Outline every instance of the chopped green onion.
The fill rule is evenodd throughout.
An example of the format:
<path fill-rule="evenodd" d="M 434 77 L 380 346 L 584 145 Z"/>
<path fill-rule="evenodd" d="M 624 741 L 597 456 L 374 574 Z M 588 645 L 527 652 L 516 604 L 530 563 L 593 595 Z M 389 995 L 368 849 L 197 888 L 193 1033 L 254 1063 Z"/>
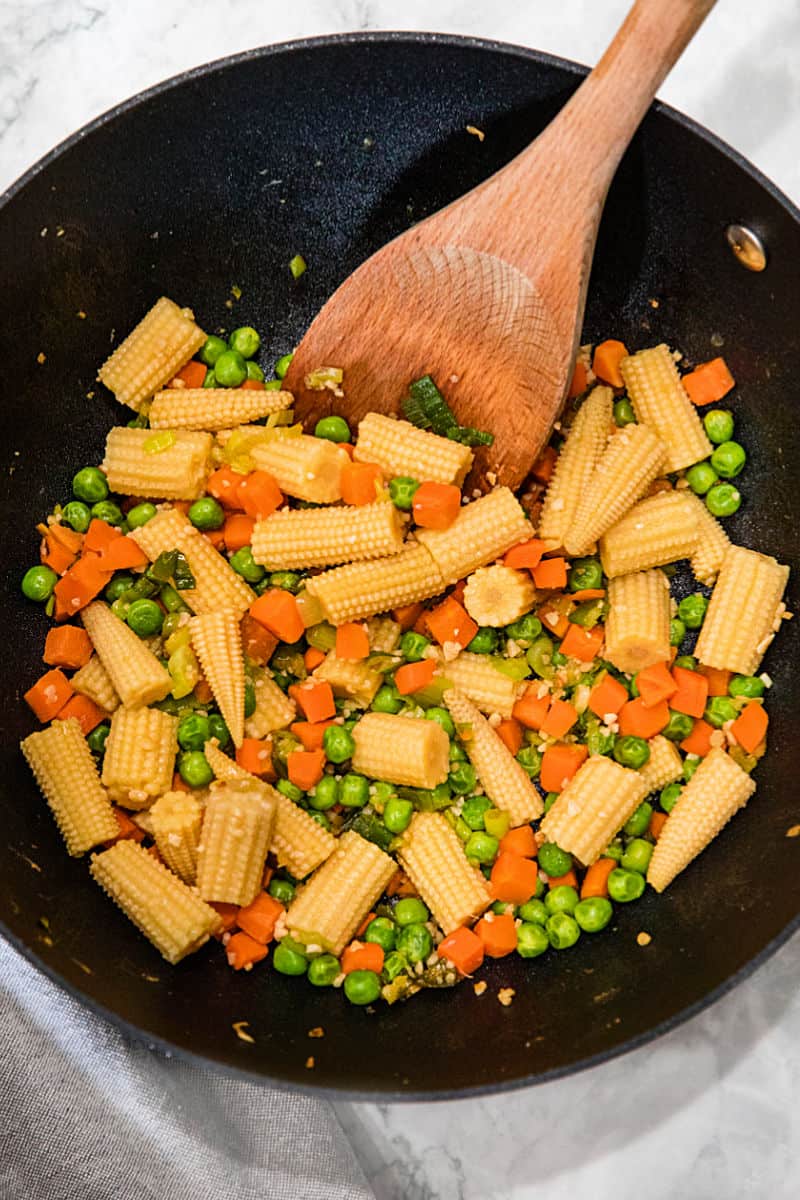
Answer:
<path fill-rule="evenodd" d="M 175 444 L 175 435 L 172 431 L 164 430 L 156 433 L 144 441 L 143 448 L 145 452 L 152 454 L 160 453 L 166 450 Z"/>
<path fill-rule="evenodd" d="M 292 258 L 289 264 L 289 268 L 295 281 L 306 271 L 307 267 L 306 262 L 302 256 L 298 254 Z"/>

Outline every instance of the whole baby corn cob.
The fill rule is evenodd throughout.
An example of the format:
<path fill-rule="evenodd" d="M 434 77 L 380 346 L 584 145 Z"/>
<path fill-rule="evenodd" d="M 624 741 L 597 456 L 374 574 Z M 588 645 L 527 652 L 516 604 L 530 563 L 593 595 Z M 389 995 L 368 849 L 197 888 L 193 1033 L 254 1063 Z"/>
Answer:
<path fill-rule="evenodd" d="M 481 873 L 469 863 L 460 840 L 441 813 L 417 812 L 403 837 L 398 856 L 400 863 L 446 935 L 463 925 L 472 924 L 491 903 L 490 889 Z"/>
<path fill-rule="evenodd" d="M 182 309 L 166 297 L 162 297 L 100 368 L 97 378 L 111 390 L 119 401 L 138 411 L 144 402 L 173 377 L 205 343 L 206 335 L 195 323 L 191 309 Z"/>
<path fill-rule="evenodd" d="M 663 344 L 639 352 L 622 360 L 620 370 L 638 420 L 653 428 L 666 446 L 665 470 L 669 472 L 681 470 L 707 457 L 713 449 L 705 433 L 696 409 L 684 389 L 673 357 L 668 346 Z"/>
<path fill-rule="evenodd" d="M 590 484 L 596 467 L 605 449 L 612 424 L 613 390 L 607 387 L 596 387 L 582 403 L 556 461 L 554 472 L 546 492 L 537 534 L 552 549 L 563 545 L 565 536 L 573 521 L 581 499 Z"/>
<path fill-rule="evenodd" d="M 88 605 L 80 615 L 102 665 L 110 678 L 112 685 L 123 704 L 130 708 L 147 705 L 165 698 L 172 688 L 173 682 L 168 672 L 125 622 L 118 618 L 105 603 L 97 601 Z"/>

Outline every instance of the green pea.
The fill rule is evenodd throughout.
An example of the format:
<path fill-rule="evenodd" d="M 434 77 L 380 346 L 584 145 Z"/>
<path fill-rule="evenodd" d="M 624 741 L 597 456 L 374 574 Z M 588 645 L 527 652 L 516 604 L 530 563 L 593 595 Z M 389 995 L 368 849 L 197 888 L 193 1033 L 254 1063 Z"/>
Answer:
<path fill-rule="evenodd" d="M 686 627 L 683 621 L 679 618 L 672 618 L 670 622 L 670 645 L 676 647 L 680 645 L 686 634 Z"/>
<path fill-rule="evenodd" d="M 729 410 L 717 409 L 711 409 L 705 414 L 703 422 L 707 436 L 713 444 L 723 444 L 731 439 L 734 431 L 734 420 L 732 414 Z"/>
<path fill-rule="evenodd" d="M 379 977 L 375 972 L 367 970 L 357 970 L 348 974 L 344 981 L 343 990 L 348 1000 L 354 1005 L 363 1006 L 369 1005 L 377 1001 L 381 993 L 381 985 Z"/>
<path fill-rule="evenodd" d="M 91 516 L 96 519 L 102 520 L 111 525 L 118 526 L 122 524 L 124 518 L 121 510 L 118 505 L 111 501 L 105 500 L 94 504 L 91 509 Z"/>
<path fill-rule="evenodd" d="M 231 333 L 228 339 L 228 347 L 239 354 L 245 359 L 253 358 L 257 353 L 261 344 L 260 334 L 251 326 L 244 326 L 238 328 Z"/>
<path fill-rule="evenodd" d="M 49 599 L 58 580 L 57 574 L 50 568 L 44 565 L 37 565 L 28 569 L 23 577 L 21 584 L 21 590 L 26 598 L 38 602 L 45 602 Z"/>
<path fill-rule="evenodd" d="M 739 708 L 726 696 L 716 696 L 709 699 L 704 713 L 705 720 L 717 729 L 721 729 L 727 722 L 735 720 L 739 715 Z"/>
<path fill-rule="evenodd" d="M 220 529 L 225 522 L 225 514 L 223 509 L 216 499 L 210 496 L 205 496 L 193 502 L 188 512 L 189 519 L 194 526 L 203 531 Z"/>
<path fill-rule="evenodd" d="M 340 962 L 334 955 L 326 953 L 316 957 L 309 962 L 307 976 L 309 983 L 317 987 L 324 987 L 331 986 L 341 971 Z"/>
<path fill-rule="evenodd" d="M 430 640 L 426 637 L 413 631 L 407 631 L 402 636 L 400 640 L 399 647 L 400 652 L 407 662 L 414 662 L 422 660 L 425 652 L 430 645 Z"/>
<path fill-rule="evenodd" d="M 71 501 L 65 505 L 62 511 L 62 520 L 73 529 L 77 532 L 82 533 L 87 532 L 91 519 L 91 515 L 89 507 L 84 503 L 80 501 Z"/>
<path fill-rule="evenodd" d="M 287 779 L 279 779 L 275 786 L 279 792 L 295 803 L 299 803 L 303 799 L 304 793 L 300 788 Z"/>
<path fill-rule="evenodd" d="M 695 630 L 701 628 L 708 606 L 708 599 L 700 593 L 694 593 L 681 600 L 678 606 L 678 615 L 688 629 Z"/>
<path fill-rule="evenodd" d="M 311 807 L 318 811 L 326 811 L 339 802 L 339 781 L 332 775 L 323 775 L 314 788 L 309 794 L 308 801 Z"/>
<path fill-rule="evenodd" d="M 477 831 L 472 833 L 465 845 L 465 852 L 468 858 L 472 859 L 483 865 L 493 863 L 499 850 L 499 841 L 496 837 L 484 832 Z"/>
<path fill-rule="evenodd" d="M 396 835 L 403 833 L 408 826 L 413 815 L 413 803 L 409 800 L 397 797 L 392 797 L 386 803 L 383 814 L 383 820 L 386 827 L 389 831 Z"/>
<path fill-rule="evenodd" d="M 623 766 L 638 770 L 646 764 L 650 757 L 650 750 L 646 740 L 632 736 L 624 736 L 616 740 L 613 750 L 614 759 Z"/>
<path fill-rule="evenodd" d="M 577 890 L 569 885 L 560 885 L 549 890 L 543 901 L 549 915 L 558 912 L 574 913 L 579 901 L 579 896 Z"/>
<path fill-rule="evenodd" d="M 548 918 L 545 928 L 550 945 L 555 949 L 560 950 L 569 948 L 577 942 L 580 936 L 580 927 L 574 918 L 565 912 L 557 912 Z"/>
<path fill-rule="evenodd" d="M 424 962 L 433 951 L 433 940 L 429 931 L 424 923 L 411 923 L 402 927 L 397 935 L 396 942 L 398 952 L 404 955 L 409 963 Z"/>
<path fill-rule="evenodd" d="M 251 360 L 247 360 L 246 363 L 247 379 L 260 382 L 264 382 L 265 378 L 264 372 L 258 364 Z"/>
<path fill-rule="evenodd" d="M 190 713 L 181 720 L 178 726 L 177 733 L 178 742 L 181 749 L 188 751 L 202 751 L 206 742 L 211 735 L 209 718 L 199 713 Z"/>
<path fill-rule="evenodd" d="M 601 562 L 597 559 L 592 557 L 574 559 L 568 575 L 568 582 L 569 590 L 573 592 L 591 589 L 596 589 L 602 587 L 603 573 Z"/>
<path fill-rule="evenodd" d="M 103 471 L 97 467 L 83 467 L 74 477 L 72 483 L 72 491 L 76 498 L 90 505 L 95 504 L 103 500 L 108 496 L 109 490 L 106 477 Z"/>
<path fill-rule="evenodd" d="M 245 359 L 242 354 L 235 350 L 227 349 L 217 359 L 214 365 L 214 370 L 218 387 L 240 387 L 247 377 L 247 368 Z"/>
<path fill-rule="evenodd" d="M 554 651 L 553 642 L 545 633 L 536 638 L 526 652 L 526 660 L 537 676 L 547 679 L 552 678 L 555 672 L 554 665 Z"/>
<path fill-rule="evenodd" d="M 467 762 L 467 756 L 461 745 L 457 741 L 452 741 L 449 748 L 449 758 L 451 763 L 462 762 Z"/>
<path fill-rule="evenodd" d="M 309 966 L 308 959 L 300 952 L 281 942 L 274 949 L 272 961 L 274 969 L 280 973 L 290 976 L 301 976 L 307 973 Z"/>
<path fill-rule="evenodd" d="M 474 653 L 488 654 L 492 654 L 498 645 L 499 636 L 497 630 L 491 627 L 481 627 L 471 640 L 466 647 L 467 651 Z"/>
<path fill-rule="evenodd" d="M 516 914 L 515 906 L 511 903 L 500 901 L 496 901 L 491 906 L 492 913 L 499 915 L 504 915 L 508 912 L 514 917 Z"/>
<path fill-rule="evenodd" d="M 127 592 L 116 599 L 111 605 L 112 612 L 123 621 L 126 619 L 131 601 Z"/>
<path fill-rule="evenodd" d="M 627 870 L 634 871 L 646 876 L 648 865 L 654 849 L 653 843 L 642 838 L 634 838 L 628 844 L 621 860 L 621 867 Z"/>
<path fill-rule="evenodd" d="M 683 790 L 680 784 L 674 782 L 667 785 L 661 790 L 659 798 L 661 808 L 668 814 L 671 812 L 681 795 Z"/>
<path fill-rule="evenodd" d="M 736 697 L 757 698 L 763 695 L 765 691 L 765 684 L 760 678 L 751 676 L 739 675 L 734 675 L 731 680 L 729 686 L 729 692 L 731 696 Z"/>
<path fill-rule="evenodd" d="M 623 832 L 631 837 L 639 837 L 645 833 L 649 826 L 653 810 L 652 806 L 648 801 L 643 801 L 637 808 L 628 820 L 623 827 Z"/>
<path fill-rule="evenodd" d="M 701 759 L 697 756 L 688 756 L 684 759 L 683 768 L 683 774 L 685 782 L 689 782 L 700 764 Z"/>
<path fill-rule="evenodd" d="M 199 359 L 206 365 L 210 367 L 214 366 L 217 360 L 228 348 L 225 341 L 221 337 L 214 335 L 209 335 L 206 340 L 198 355 Z"/>
<path fill-rule="evenodd" d="M 341 779 L 340 794 L 340 802 L 344 807 L 361 808 L 369 801 L 369 785 L 367 780 L 362 774 L 348 773 Z"/>
<path fill-rule="evenodd" d="M 636 900 L 642 895 L 645 889 L 645 877 L 638 872 L 627 870 L 623 868 L 616 868 L 610 872 L 607 883 L 610 898 L 619 903 L 625 903 Z"/>
<path fill-rule="evenodd" d="M 407 897 L 399 900 L 394 907 L 393 916 L 396 924 L 402 928 L 409 925 L 423 924 L 429 920 L 430 916 L 429 910 L 422 901 L 415 897 Z"/>
<path fill-rule="evenodd" d="M 676 657 L 672 666 L 694 671 L 697 669 L 697 661 L 692 655 L 682 655 Z"/>
<path fill-rule="evenodd" d="M 95 727 L 87 736 L 86 740 L 89 747 L 92 752 L 100 755 L 104 754 L 106 741 L 110 732 L 110 725 L 104 723 Z"/>
<path fill-rule="evenodd" d="M 256 583 L 263 579 L 266 573 L 265 568 L 254 561 L 251 546 L 244 546 L 237 550 L 231 557 L 229 561 L 232 568 L 248 582 Z"/>
<path fill-rule="evenodd" d="M 521 748 L 515 757 L 531 779 L 538 778 L 541 772 L 542 756 L 540 752 L 532 745 L 528 745 Z"/>
<path fill-rule="evenodd" d="M 713 486 L 706 495 L 706 504 L 710 512 L 717 517 L 725 517 L 735 514 L 741 505 L 741 494 L 732 484 L 722 483 Z"/>
<path fill-rule="evenodd" d="M 539 850 L 538 857 L 539 868 L 549 877 L 558 878 L 567 873 L 572 867 L 572 856 L 563 850 L 554 842 L 543 843 Z"/>
<path fill-rule="evenodd" d="M 378 712 L 396 714 L 400 712 L 403 707 L 403 701 L 396 689 L 393 685 L 384 685 L 377 690 L 370 707 L 374 711 Z"/>
<path fill-rule="evenodd" d="M 616 735 L 612 732 L 608 732 L 598 722 L 587 729 L 585 741 L 588 751 L 591 756 L 612 754 L 616 743 Z"/>
<path fill-rule="evenodd" d="M 351 439 L 351 431 L 347 422 L 342 416 L 333 415 L 319 419 L 315 426 L 314 433 L 315 437 L 338 443 L 349 443 Z"/>
<path fill-rule="evenodd" d="M 396 928 L 394 923 L 391 919 L 384 917 L 375 917 L 368 925 L 364 934 L 363 941 L 380 945 L 386 954 L 394 950 L 396 942 Z"/>
<path fill-rule="evenodd" d="M 216 739 L 221 749 L 224 749 L 229 743 L 231 739 L 227 725 L 223 718 L 218 714 L 213 713 L 208 716 L 209 730 L 209 736 Z"/>
<path fill-rule="evenodd" d="M 455 726 L 448 710 L 444 708 L 436 706 L 432 706 L 425 711 L 425 719 L 434 721 L 440 725 L 451 738 L 455 736 Z"/>
<path fill-rule="evenodd" d="M 274 369 L 276 377 L 281 380 L 286 376 L 294 354 L 290 352 L 282 356 L 276 361 Z"/>
<path fill-rule="evenodd" d="M 535 898 L 529 900 L 518 908 L 517 914 L 523 922 L 541 925 L 545 924 L 550 914 L 544 903 L 540 900 Z"/>
<path fill-rule="evenodd" d="M 414 496 L 421 483 L 415 479 L 407 476 L 396 476 L 389 481 L 389 495 L 392 502 L 399 510 L 408 512 L 412 510 Z"/>
<path fill-rule="evenodd" d="M 271 573 L 269 581 L 270 586 L 295 593 L 299 590 L 301 582 L 301 576 L 295 572 L 285 571 L 279 571 Z"/>
<path fill-rule="evenodd" d="M 709 462 L 700 462 L 689 468 L 686 473 L 686 479 L 692 491 L 698 495 L 705 495 L 712 486 L 718 482 L 719 477 Z"/>
<path fill-rule="evenodd" d="M 615 401 L 613 408 L 613 417 L 618 427 L 623 427 L 631 423 L 635 423 L 636 419 L 634 411 L 630 402 L 626 397 Z"/>
<path fill-rule="evenodd" d="M 323 736 L 323 747 L 328 759 L 335 764 L 343 763 L 352 757 L 355 749 L 355 743 L 351 734 L 341 726 L 333 724 L 327 727 Z"/>
<path fill-rule="evenodd" d="M 733 479 L 740 474 L 746 462 L 746 452 L 740 444 L 734 441 L 726 441 L 716 447 L 711 456 L 711 465 L 718 475 L 725 480 Z"/>
<path fill-rule="evenodd" d="M 612 858 L 617 862 L 621 861 L 622 855 L 624 851 L 622 844 L 619 840 L 614 840 L 607 846 L 603 852 L 602 857 Z"/>
<path fill-rule="evenodd" d="M 111 605 L 122 596 L 127 591 L 132 588 L 135 582 L 134 578 L 130 573 L 117 573 L 105 588 L 104 595 Z"/>
<path fill-rule="evenodd" d="M 128 524 L 131 529 L 140 528 L 151 520 L 156 516 L 157 512 L 156 506 L 149 502 L 143 502 L 130 509 L 127 514 L 127 518 Z"/>
<path fill-rule="evenodd" d="M 532 643 L 538 638 L 542 631 L 541 621 L 533 613 L 528 613 L 507 626 L 505 630 L 506 634 L 515 641 Z"/>
<path fill-rule="evenodd" d="M 268 891 L 271 896 L 283 904 L 288 905 L 293 898 L 296 890 L 294 885 L 288 879 L 275 878 L 271 879 L 268 887 Z"/>
<path fill-rule="evenodd" d="M 468 796 L 474 789 L 477 782 L 477 773 L 469 762 L 459 762 L 452 767 L 448 775 L 448 784 L 453 794 L 457 796 Z"/>
<path fill-rule="evenodd" d="M 545 952 L 551 945 L 548 936 L 542 925 L 538 923 L 523 923 L 517 929 L 517 953 L 524 958 L 535 958 Z"/>
<path fill-rule="evenodd" d="M 179 759 L 178 769 L 181 777 L 186 784 L 193 788 L 200 788 L 208 786 L 214 778 L 214 774 L 204 754 L 200 751 L 189 751 L 182 754 Z"/>
<path fill-rule="evenodd" d="M 206 389 L 212 389 L 218 387 L 215 372 L 211 369 L 207 371 L 207 372 L 203 382 L 202 387 Z"/>
<path fill-rule="evenodd" d="M 692 718 L 685 714 L 670 710 L 670 716 L 668 724 L 662 732 L 663 736 L 671 741 L 678 742 L 682 741 L 690 735 L 694 726 L 694 722 Z"/>
<path fill-rule="evenodd" d="M 148 599 L 137 599 L 129 607 L 125 618 L 130 628 L 141 638 L 152 636 L 159 633 L 163 625 L 164 613 L 157 603 Z"/>
<path fill-rule="evenodd" d="M 493 806 L 488 797 L 484 795 L 467 796 L 462 808 L 461 817 L 472 831 L 479 831 L 484 829 L 484 813 Z"/>
<path fill-rule="evenodd" d="M 613 906 L 606 897 L 591 897 L 580 901 L 575 908 L 573 916 L 581 929 L 586 932 L 599 932 L 608 925 L 613 915 Z"/>

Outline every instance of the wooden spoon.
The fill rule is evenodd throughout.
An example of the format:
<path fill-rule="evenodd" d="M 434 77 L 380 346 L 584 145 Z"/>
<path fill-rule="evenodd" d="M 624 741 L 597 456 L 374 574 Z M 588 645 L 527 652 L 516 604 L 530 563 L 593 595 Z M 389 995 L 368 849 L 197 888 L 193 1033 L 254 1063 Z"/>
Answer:
<path fill-rule="evenodd" d="M 286 381 L 303 420 L 315 420 L 335 410 L 347 418 L 352 428 L 369 411 L 397 413 L 410 381 L 430 373 L 462 424 L 493 431 L 495 444 L 477 455 L 473 483 L 520 485 L 548 437 L 564 401 L 577 350 L 596 235 L 607 191 L 622 155 L 665 76 L 713 6 L 715 0 L 637 0 L 605 54 L 551 124 L 516 159 L 467 194 L 390 242 L 366 261 L 338 288 L 314 321 L 296 351 Z M 344 368 L 344 398 L 306 388 L 307 373 L 323 365 Z"/>

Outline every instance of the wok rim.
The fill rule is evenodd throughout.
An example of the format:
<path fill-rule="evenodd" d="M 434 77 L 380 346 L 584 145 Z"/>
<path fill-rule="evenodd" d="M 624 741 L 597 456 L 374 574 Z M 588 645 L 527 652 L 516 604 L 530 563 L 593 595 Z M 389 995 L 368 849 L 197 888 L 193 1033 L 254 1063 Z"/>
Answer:
<path fill-rule="evenodd" d="M 755 972 L 800 930 L 800 911 L 756 955 L 701 998 L 652 1027 L 605 1050 L 543 1072 L 466 1087 L 429 1090 L 368 1089 L 290 1081 L 203 1055 L 149 1032 L 118 1014 L 44 962 L 32 946 L 20 939 L 0 918 L 0 935 L 36 969 L 91 1011 L 140 1043 L 199 1068 L 213 1070 L 249 1083 L 318 1096 L 333 1102 L 427 1103 L 491 1096 L 546 1084 L 595 1067 L 639 1049 L 676 1029 L 724 997 Z M 507 54 L 564 70 L 578 77 L 586 75 L 590 68 L 569 59 L 513 43 L 488 38 L 423 31 L 364 30 L 292 39 L 251 49 L 215 59 L 170 76 L 112 106 L 53 146 L 0 194 L 0 210 L 13 200 L 28 184 L 86 136 L 151 99 L 194 80 L 251 60 L 334 45 L 393 44 L 444 45 Z M 656 99 L 651 108 L 722 154 L 780 205 L 793 222 L 800 225 L 800 207 L 742 154 L 715 133 L 671 105 Z"/>

